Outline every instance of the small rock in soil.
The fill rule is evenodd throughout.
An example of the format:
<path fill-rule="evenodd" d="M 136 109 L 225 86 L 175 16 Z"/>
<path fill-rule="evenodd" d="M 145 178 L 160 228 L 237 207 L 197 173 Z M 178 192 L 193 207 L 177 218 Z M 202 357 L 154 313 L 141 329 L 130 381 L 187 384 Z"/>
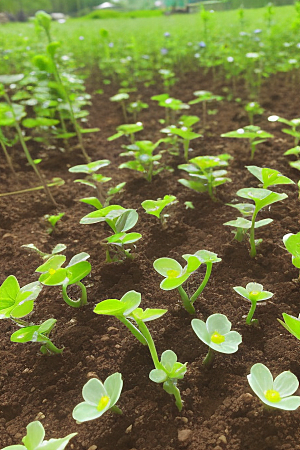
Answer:
<path fill-rule="evenodd" d="M 179 430 L 178 433 L 178 440 L 181 442 L 187 441 L 192 435 L 192 430 L 188 429 L 183 429 L 185 430 Z"/>

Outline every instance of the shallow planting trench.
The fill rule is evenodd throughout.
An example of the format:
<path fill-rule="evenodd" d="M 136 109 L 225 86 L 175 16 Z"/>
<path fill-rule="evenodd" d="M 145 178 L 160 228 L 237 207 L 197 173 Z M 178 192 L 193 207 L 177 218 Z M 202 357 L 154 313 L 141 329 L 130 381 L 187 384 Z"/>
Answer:
<path fill-rule="evenodd" d="M 8 321 L 1 320 L 0 364 L 0 446 L 20 443 L 27 424 L 37 418 L 44 424 L 47 438 L 64 436 L 72 432 L 79 432 L 68 446 L 76 450 L 175 450 L 183 448 L 191 450 L 300 450 L 300 412 L 265 411 L 257 397 L 252 393 L 246 377 L 254 363 L 261 362 L 268 366 L 274 375 L 288 369 L 300 378 L 299 347 L 297 340 L 282 328 L 277 320 L 283 312 L 298 316 L 300 287 L 296 279 L 298 275 L 282 242 L 284 234 L 299 232 L 299 203 L 297 185 L 279 187 L 275 191 L 288 193 L 288 198 L 260 214 L 260 218 L 271 217 L 275 222 L 256 233 L 264 239 L 256 258 L 250 259 L 247 243 L 234 242 L 231 230 L 222 224 L 236 217 L 235 210 L 225 205 L 233 200 L 238 189 L 257 185 L 255 178 L 244 167 L 250 164 L 250 151 L 242 141 L 220 138 L 221 134 L 249 124 L 241 104 L 224 101 L 217 105 L 218 113 L 210 118 L 203 138 L 193 142 L 193 156 L 230 153 L 233 157 L 229 165 L 229 176 L 233 180 L 217 190 L 218 201 L 213 203 L 207 194 L 197 194 L 177 183 L 182 174 L 176 167 L 185 161 L 178 157 L 169 158 L 168 164 L 175 169 L 173 173 L 165 171 L 154 177 L 151 184 L 132 171 L 116 169 L 125 160 L 119 156 L 121 145 L 128 142 L 125 138 L 110 143 L 107 139 L 123 121 L 121 109 L 108 100 L 118 90 L 113 86 L 104 86 L 104 94 L 93 96 L 89 126 L 102 128 L 100 132 L 86 139 L 87 149 L 93 160 L 108 159 L 113 163 L 102 172 L 112 177 L 114 182 L 127 181 L 124 191 L 116 198 L 116 202 L 126 208 L 137 208 L 140 217 L 135 229 L 144 236 L 137 244 L 134 261 L 105 264 L 105 253 L 99 242 L 110 234 L 104 224 L 80 225 L 79 220 L 91 210 L 77 200 L 89 194 L 84 186 L 73 183 L 76 176 L 68 172 L 68 167 L 84 163 L 76 146 L 70 154 L 61 153 L 58 149 L 47 150 L 36 145 L 32 150 L 35 158 L 42 157 L 41 168 L 47 177 L 61 176 L 66 185 L 52 192 L 59 206 L 56 210 L 48 204 L 43 193 L 0 198 L 0 258 L 1 264 L 0 283 L 11 274 L 15 275 L 22 286 L 36 280 L 35 268 L 41 263 L 38 257 L 25 251 L 20 245 L 32 243 L 48 252 L 59 242 L 67 245 L 66 255 L 68 259 L 83 250 L 91 255 L 92 273 L 84 282 L 87 287 L 89 305 L 75 310 L 63 303 L 59 287 L 44 288 L 36 303 L 32 318 L 35 324 L 54 316 L 58 320 L 51 339 L 59 347 L 65 347 L 62 355 L 47 357 L 40 355 L 38 344 L 12 344 L 9 337 L 16 328 Z M 182 262 L 181 255 L 204 249 L 216 252 L 223 262 L 214 265 L 211 278 L 204 292 L 195 304 L 198 318 L 205 320 L 212 313 L 226 314 L 235 329 L 241 333 L 243 341 L 237 353 L 230 355 L 218 354 L 211 370 L 205 370 L 201 365 L 207 350 L 191 329 L 191 317 L 183 308 L 177 291 L 162 291 L 159 287 L 161 278 L 151 266 L 156 258 L 167 256 Z M 165 308 L 169 311 L 163 318 L 150 323 L 149 327 L 160 355 L 165 349 L 174 349 L 180 362 L 188 362 L 188 371 L 180 386 L 184 407 L 179 413 L 172 398 L 160 386 L 150 381 L 148 375 L 153 366 L 149 352 L 114 318 L 94 315 L 93 308 L 96 303 L 109 298 L 120 299 L 127 291 L 133 289 L 142 293 L 142 308 Z M 279 74 L 263 85 L 260 101 L 266 112 L 256 122 L 261 128 L 274 134 L 276 138 L 258 146 L 254 161 L 257 166 L 275 168 L 298 183 L 299 172 L 290 167 L 284 152 L 292 146 L 292 138 L 281 133 L 281 124 L 268 122 L 267 117 L 273 113 L 290 119 L 299 116 L 298 97 L 289 75 Z M 122 372 L 124 387 L 118 404 L 123 410 L 123 416 L 108 413 L 97 420 L 77 425 L 71 415 L 74 406 L 82 400 L 81 391 L 88 378 L 97 377 L 103 380 L 113 372 Z M 259 327 L 249 327 L 244 322 L 249 306 L 233 291 L 232 286 L 243 286 L 254 280 L 276 295 L 256 309 Z M 159 140 L 161 126 L 158 122 L 164 112 L 149 97 L 162 91 L 140 88 L 139 95 L 151 106 L 140 115 L 145 129 L 138 135 L 140 139 Z M 211 77 L 193 73 L 184 77 L 172 90 L 172 95 L 184 101 L 192 100 L 194 90 L 206 89 L 222 95 L 222 82 L 211 88 Z M 143 200 L 162 197 L 167 194 L 176 195 L 179 202 L 169 209 L 168 229 L 163 230 L 156 218 L 145 214 L 140 205 Z M 20 176 L 20 189 L 35 184 L 34 175 L 15 149 L 13 158 Z M 0 163 L 1 192 L 16 190 L 16 185 L 2 159 Z M 44 214 L 66 212 L 53 234 L 47 235 Z M 187 290 L 193 293 L 205 274 L 201 270 L 189 279 Z M 91 93 L 102 86 L 94 77 L 88 81 Z M 201 105 L 194 105 L 190 112 L 201 117 Z M 196 209 L 185 209 L 185 201 L 191 201 Z M 237 94 L 245 100 L 245 94 L 240 86 Z M 76 290 L 70 293 L 76 298 Z"/>

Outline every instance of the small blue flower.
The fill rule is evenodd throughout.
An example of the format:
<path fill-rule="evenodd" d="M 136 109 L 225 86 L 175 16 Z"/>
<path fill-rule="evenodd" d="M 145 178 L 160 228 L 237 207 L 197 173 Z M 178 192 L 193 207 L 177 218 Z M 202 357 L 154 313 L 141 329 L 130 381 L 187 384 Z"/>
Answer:
<path fill-rule="evenodd" d="M 108 44 L 109 48 L 113 48 L 114 47 L 114 43 L 112 42 L 111 42 Z"/>
<path fill-rule="evenodd" d="M 206 45 L 204 41 L 200 41 L 199 43 L 199 47 L 202 48 L 206 48 Z"/>
<path fill-rule="evenodd" d="M 84 36 L 79 36 L 79 40 L 82 40 L 80 41 L 84 40 Z"/>
<path fill-rule="evenodd" d="M 262 32 L 262 30 L 260 29 L 255 29 L 254 32 L 256 34 L 258 34 Z"/>
<path fill-rule="evenodd" d="M 165 32 L 164 35 L 164 37 L 168 38 L 169 36 L 170 38 L 170 33 L 169 32 Z"/>
<path fill-rule="evenodd" d="M 161 55 L 167 55 L 168 53 L 168 49 L 164 48 L 161 48 L 160 53 L 161 51 Z"/>

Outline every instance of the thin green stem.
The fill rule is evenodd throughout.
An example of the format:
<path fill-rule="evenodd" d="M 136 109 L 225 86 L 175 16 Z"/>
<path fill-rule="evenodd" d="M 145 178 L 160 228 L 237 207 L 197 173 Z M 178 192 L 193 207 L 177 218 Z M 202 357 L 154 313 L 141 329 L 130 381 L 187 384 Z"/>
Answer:
<path fill-rule="evenodd" d="M 251 302 L 251 307 L 246 319 L 246 323 L 249 325 L 251 324 L 252 318 L 254 314 L 256 307 L 256 303 L 258 302 L 252 301 Z"/>
<path fill-rule="evenodd" d="M 51 341 L 50 339 L 44 336 L 45 340 L 42 347 L 45 347 L 50 353 L 57 354 L 61 354 L 63 352 L 63 348 L 61 349 L 57 348 Z"/>
<path fill-rule="evenodd" d="M 126 106 L 124 102 L 122 100 L 121 104 L 124 118 L 126 124 L 127 122 L 128 124 L 128 119 L 126 110 Z"/>
<path fill-rule="evenodd" d="M 254 155 L 256 150 L 256 146 L 255 142 L 250 142 L 251 150 L 251 160 L 255 159 L 254 158 Z"/>
<path fill-rule="evenodd" d="M 203 361 L 203 365 L 208 368 L 210 368 L 212 366 L 215 356 L 215 352 L 209 347 L 208 353 L 207 354 Z"/>
<path fill-rule="evenodd" d="M 131 323 L 128 319 L 123 316 L 118 316 L 118 318 L 130 331 L 139 341 L 141 343 L 144 345 L 147 345 L 147 341 L 141 332 L 136 328 L 134 324 Z"/>
<path fill-rule="evenodd" d="M 15 178 L 17 178 L 17 176 L 12 163 L 10 156 L 4 143 L 0 138 L 0 142 L 0 143 L 5 156 L 9 167 Z M 0 136 L 1 138 L 1 130 L 0 132 Z"/>
<path fill-rule="evenodd" d="M 189 314 L 195 314 L 195 309 L 193 306 L 191 301 L 182 286 L 177 287 L 177 288 L 181 297 L 184 307 Z"/>
<path fill-rule="evenodd" d="M 212 269 L 212 263 L 207 262 L 209 263 L 206 264 L 206 273 L 204 278 L 201 284 L 194 294 L 192 296 L 190 300 L 192 304 L 193 304 L 200 295 L 206 286 L 207 283 L 210 277 Z"/>
<path fill-rule="evenodd" d="M 162 365 L 159 361 L 155 345 L 152 337 L 147 327 L 143 321 L 139 321 L 137 322 L 139 329 L 145 338 L 147 342 L 149 349 L 155 368 L 160 370 L 164 370 L 164 369 Z"/>
<path fill-rule="evenodd" d="M 75 300 L 75 301 L 71 299 L 70 298 L 67 293 L 68 284 L 63 284 L 62 287 L 62 293 L 64 301 L 70 306 L 77 308 L 78 308 L 87 304 L 87 293 L 86 288 L 83 283 L 80 282 L 74 283 L 81 288 L 81 296 L 79 300 Z"/>
<path fill-rule="evenodd" d="M 188 154 L 190 141 L 186 139 L 184 141 L 184 157 L 187 162 L 188 160 Z"/>

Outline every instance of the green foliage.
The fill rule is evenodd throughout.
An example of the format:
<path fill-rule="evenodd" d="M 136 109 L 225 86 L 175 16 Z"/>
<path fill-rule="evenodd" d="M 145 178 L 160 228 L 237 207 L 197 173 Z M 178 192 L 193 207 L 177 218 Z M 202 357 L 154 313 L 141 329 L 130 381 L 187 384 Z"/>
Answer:
<path fill-rule="evenodd" d="M 50 235 L 54 230 L 55 232 L 55 227 L 57 223 L 65 214 L 66 213 L 60 213 L 56 215 L 45 215 L 44 217 L 50 225 L 50 226 L 47 230 L 47 231 Z"/>
<path fill-rule="evenodd" d="M 266 139 L 275 137 L 273 135 L 267 132 L 263 131 L 259 126 L 250 125 L 243 128 L 239 128 L 238 130 L 222 134 L 221 137 L 236 138 L 248 139 L 250 145 L 251 153 L 251 160 L 253 160 L 257 145 L 266 141 Z"/>
<path fill-rule="evenodd" d="M 254 323 L 258 323 L 258 321 L 252 319 L 253 315 L 255 311 L 257 302 L 266 300 L 273 297 L 273 293 L 267 291 L 263 291 L 263 285 L 254 282 L 246 284 L 246 289 L 240 286 L 232 287 L 235 291 L 244 298 L 251 302 L 251 308 L 245 322 L 249 325 Z"/>
<path fill-rule="evenodd" d="M 279 323 L 281 323 L 282 326 L 294 336 L 298 339 L 300 339 L 300 319 L 299 317 L 297 318 L 285 313 L 282 313 L 284 321 L 278 319 Z"/>
<path fill-rule="evenodd" d="M 300 232 L 296 234 L 291 233 L 287 234 L 283 237 L 283 241 L 285 246 L 287 250 L 292 256 L 292 263 L 296 268 L 300 269 Z"/>
<path fill-rule="evenodd" d="M 289 178 L 282 175 L 279 171 L 267 168 L 261 168 L 257 166 L 246 166 L 250 173 L 256 177 L 262 184 L 263 189 L 267 189 L 271 186 L 286 184 L 295 184 L 294 181 Z"/>
<path fill-rule="evenodd" d="M 31 252 L 32 251 L 38 254 L 42 259 L 46 260 L 50 258 L 50 257 L 59 253 L 63 251 L 67 248 L 66 245 L 62 244 L 58 244 L 52 249 L 51 253 L 46 253 L 40 250 L 33 244 L 26 244 L 21 246 Z"/>
<path fill-rule="evenodd" d="M 152 200 L 145 200 L 141 205 L 145 210 L 147 214 L 153 215 L 157 217 L 157 218 L 161 220 L 162 227 L 164 230 L 167 226 L 167 218 L 170 216 L 167 214 L 161 214 L 163 210 L 166 206 L 171 205 L 176 203 L 176 197 L 171 195 L 165 195 L 163 199 L 157 199 L 156 201 Z"/>
<path fill-rule="evenodd" d="M 264 111 L 264 108 L 261 107 L 258 102 L 250 102 L 246 104 L 245 109 L 245 110 L 248 114 L 250 125 L 253 125 L 253 119 L 255 115 L 262 115 Z"/>

